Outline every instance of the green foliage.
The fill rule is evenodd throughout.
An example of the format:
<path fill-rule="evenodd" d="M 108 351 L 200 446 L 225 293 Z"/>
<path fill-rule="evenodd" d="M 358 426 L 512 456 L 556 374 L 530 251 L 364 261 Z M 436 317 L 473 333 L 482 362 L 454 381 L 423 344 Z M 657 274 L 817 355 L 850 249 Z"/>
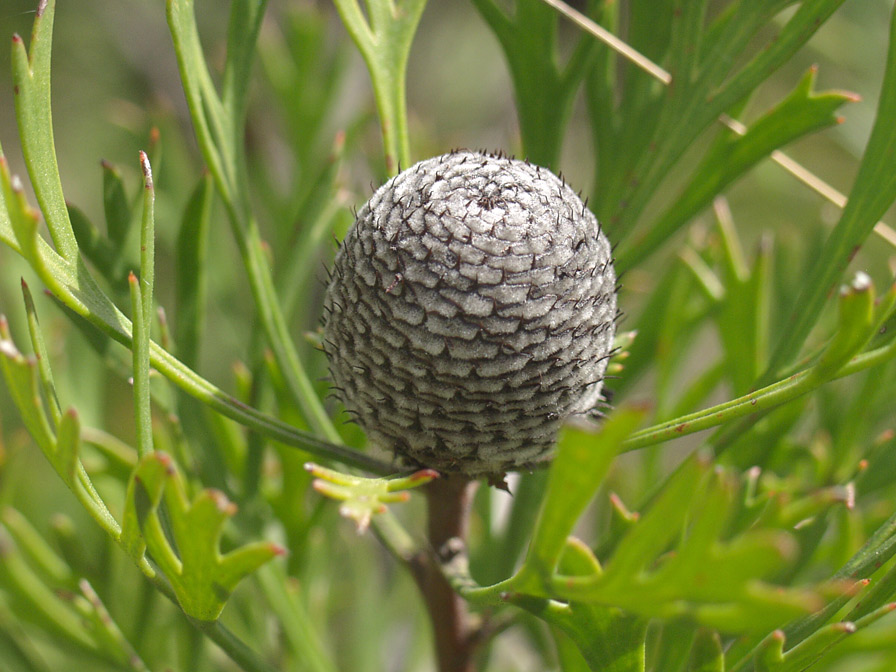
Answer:
<path fill-rule="evenodd" d="M 414 70 L 413 54 L 453 62 L 427 25 L 423 0 L 334 0 L 335 9 L 232 0 L 226 25 L 206 24 L 192 0 L 167 0 L 165 16 L 190 121 L 185 132 L 162 109 L 145 112 L 159 128 L 139 128 L 125 144 L 140 163 L 101 161 L 91 205 L 67 202 L 53 131 L 83 112 L 52 115 L 50 72 L 56 4 L 37 0 L 30 42 L 13 36 L 10 81 L 20 150 L 31 189 L 16 174 L 18 157 L 0 154 L 0 300 L 10 317 L 19 309 L 5 288 L 19 267 L 53 299 L 44 303 L 21 281 L 24 320 L 0 316 L 0 363 L 12 412 L 0 407 L 0 660 L 12 669 L 360 670 L 401 669 L 431 669 L 429 624 L 419 617 L 418 593 L 431 614 L 440 670 L 515 669 L 500 633 L 512 627 L 534 669 L 677 672 L 837 670 L 892 667 L 896 576 L 893 426 L 896 287 L 871 234 L 896 199 L 892 154 L 896 133 L 896 12 L 892 16 L 873 126 L 845 207 L 828 233 L 799 210 L 812 245 L 772 231 L 776 216 L 755 176 L 770 159 L 794 168 L 780 149 L 834 127 L 856 107 L 852 93 L 815 91 L 819 70 L 801 62 L 823 24 L 857 8 L 840 0 L 592 0 L 580 13 L 554 0 L 474 0 L 464 9 L 431 6 L 430 12 L 474 22 L 504 57 L 520 132 L 513 147 L 537 163 L 595 175 L 589 201 L 615 244 L 623 283 L 619 303 L 632 315 L 608 369 L 614 405 L 599 422 L 565 429 L 550 469 L 511 479 L 512 499 L 483 486 L 467 513 L 468 485 L 422 470 L 407 475 L 372 449 L 326 397 L 316 276 L 369 175 L 392 175 L 429 145 L 445 151 L 457 141 L 407 111 L 407 82 L 435 97 L 440 85 Z M 368 69 L 372 96 L 353 90 L 355 51 Z M 365 538 L 352 535 L 327 498 L 335 499 Z M 427 526 L 418 514 L 418 485 L 428 498 Z M 212 383 L 235 357 L 232 383 Z M 480 47 L 451 33 L 455 52 Z M 746 218 L 740 189 L 760 204 Z M 50 469 L 29 462 L 36 444 Z M 475 147 L 479 128 L 459 140 Z M 100 158 L 86 140 L 78 151 Z M 398 632 L 412 644 L 392 647 Z"/>

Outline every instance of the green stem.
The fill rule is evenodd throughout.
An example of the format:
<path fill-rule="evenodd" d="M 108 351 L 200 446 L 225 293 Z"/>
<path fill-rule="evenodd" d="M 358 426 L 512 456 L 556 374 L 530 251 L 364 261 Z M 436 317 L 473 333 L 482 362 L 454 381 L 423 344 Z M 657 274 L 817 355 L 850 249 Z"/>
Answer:
<path fill-rule="evenodd" d="M 153 451 L 153 442 L 150 381 L 150 357 L 149 352 L 151 325 L 153 314 L 154 256 L 154 191 L 151 170 L 146 153 L 140 152 L 141 164 L 144 175 L 144 192 L 141 230 L 140 281 L 131 272 L 129 279 L 133 321 L 133 385 L 138 456 L 143 456 Z"/>
<path fill-rule="evenodd" d="M 288 580 L 287 576 L 275 566 L 269 565 L 256 572 L 255 577 L 271 611 L 275 614 L 283 629 L 283 635 L 296 658 L 302 660 L 302 669 L 307 669 L 313 672 L 335 672 L 336 668 L 327 655 L 316 630 L 316 621 L 304 606 L 299 596 L 289 591 L 285 584 Z"/>
<path fill-rule="evenodd" d="M 278 672 L 277 668 L 262 660 L 258 654 L 218 621 L 199 621 L 190 619 L 194 626 L 216 644 L 236 663 L 246 672 Z"/>
<path fill-rule="evenodd" d="M 382 130 L 386 170 L 389 175 L 397 174 L 401 165 L 407 167 L 411 164 L 406 102 L 406 76 L 409 53 L 420 17 L 426 4 L 426 0 L 367 0 L 370 23 L 365 19 L 357 0 L 333 0 L 347 30 L 361 53 L 367 65 L 371 78 Z"/>
<path fill-rule="evenodd" d="M 188 105 L 199 145 L 225 206 L 233 235 L 239 247 L 262 326 L 291 394 L 301 407 L 310 426 L 332 443 L 340 442 L 340 436 L 324 408 L 297 354 L 281 309 L 256 221 L 251 215 L 245 185 L 239 177 L 245 170 L 240 168 L 243 136 L 245 88 L 236 81 L 227 90 L 227 107 L 223 106 L 208 78 L 208 73 L 198 40 L 192 3 L 169 0 L 168 17 Z M 229 49 L 239 49 L 238 55 L 228 54 L 228 72 L 246 68 L 251 56 L 250 46 L 256 42 L 263 7 L 262 3 L 238 48 L 235 40 L 229 41 Z M 241 8 L 235 2 L 233 12 Z"/>
<path fill-rule="evenodd" d="M 705 430 L 751 414 L 768 410 L 804 395 L 831 379 L 838 379 L 881 364 L 896 356 L 896 341 L 886 346 L 858 355 L 840 369 L 831 378 L 819 376 L 814 368 L 793 375 L 788 378 L 733 400 L 635 432 L 624 443 L 623 451 L 628 452 Z"/>

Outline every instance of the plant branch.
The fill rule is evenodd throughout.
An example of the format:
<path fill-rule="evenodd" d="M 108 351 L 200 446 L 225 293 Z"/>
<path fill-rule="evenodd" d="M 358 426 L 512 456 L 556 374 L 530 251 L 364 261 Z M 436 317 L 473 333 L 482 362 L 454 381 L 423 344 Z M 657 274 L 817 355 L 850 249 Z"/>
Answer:
<path fill-rule="evenodd" d="M 465 601 L 451 586 L 440 569 L 443 560 L 457 552 L 459 546 L 465 545 L 468 529 L 471 503 L 478 483 L 460 475 L 437 479 L 426 486 L 428 505 L 428 532 L 431 552 L 419 555 L 411 560 L 410 567 L 425 602 L 433 627 L 439 672 L 475 672 L 473 655 L 480 641 L 478 625 L 474 625 Z"/>
<path fill-rule="evenodd" d="M 619 54 L 639 68 L 668 87 L 672 81 L 672 75 L 666 70 L 585 15 L 578 11 L 562 0 L 541 0 L 546 4 Z M 771 159 L 798 180 L 821 196 L 841 209 L 845 207 L 847 199 L 842 193 L 780 150 L 775 150 L 771 155 Z M 892 245 L 896 246 L 896 231 L 883 221 L 878 221 L 873 231 Z M 721 114 L 718 119 L 720 123 L 739 135 L 746 133 L 746 126 L 726 114 Z"/>
<path fill-rule="evenodd" d="M 888 345 L 857 355 L 829 378 L 820 378 L 812 368 L 803 371 L 756 391 L 724 403 L 635 432 L 624 444 L 623 452 L 636 450 L 718 426 L 732 420 L 768 410 L 793 400 L 810 392 L 830 380 L 842 378 L 882 364 L 896 356 L 896 340 Z"/>

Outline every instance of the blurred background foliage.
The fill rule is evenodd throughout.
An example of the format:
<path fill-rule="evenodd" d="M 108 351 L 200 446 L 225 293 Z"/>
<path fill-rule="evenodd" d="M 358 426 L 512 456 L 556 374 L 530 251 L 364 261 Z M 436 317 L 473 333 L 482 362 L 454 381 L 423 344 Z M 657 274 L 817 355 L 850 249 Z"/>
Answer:
<path fill-rule="evenodd" d="M 103 160 L 120 172 L 132 194 L 139 188 L 137 150 L 147 148 L 157 128 L 160 160 L 156 160 L 157 303 L 174 310 L 175 255 L 180 216 L 203 165 L 192 131 L 161 2 L 153 0 L 60 0 L 54 37 L 53 94 L 56 144 L 66 197 L 94 221 L 103 221 Z M 256 212 L 273 255 L 284 257 L 309 217 L 324 208 L 329 194 L 317 193 L 335 146 L 340 154 L 332 220 L 338 237 L 352 221 L 351 212 L 385 179 L 380 136 L 367 70 L 329 3 L 270 0 L 251 88 L 247 144 Z M 410 581 L 370 539 L 358 539 L 332 508 L 299 493 L 297 501 L 278 501 L 284 521 L 293 515 L 290 567 L 297 579 L 292 587 L 319 621 L 312 629 L 345 671 L 427 669 L 429 630 Z M 768 430 L 777 447 L 765 465 L 780 491 L 844 483 L 854 477 L 860 457 L 874 458 L 875 468 L 856 475 L 859 508 L 837 507 L 804 534 L 824 549 L 805 581 L 822 579 L 838 568 L 891 511 L 896 497 L 892 406 L 884 398 L 870 404 L 882 378 L 893 378 L 894 365 L 838 383 L 777 413 Z M 413 159 L 420 159 L 458 147 L 497 149 L 521 155 L 513 92 L 500 45 L 470 2 L 432 2 L 424 13 L 410 57 L 408 96 Z M 150 641 L 166 642 L 156 655 L 184 670 L 226 669 L 190 628 L 181 627 L 175 610 L 142 584 L 130 562 L 90 523 L 19 425 L 5 386 L 0 386 L 0 505 L 16 507 L 91 577 L 99 594 L 120 586 L 106 606 L 131 628 L 153 610 L 135 646 L 142 651 Z M 816 90 L 847 89 L 863 99 L 844 108 L 842 124 L 789 145 L 788 153 L 845 193 L 849 191 L 871 127 L 882 77 L 892 0 L 847 1 L 808 44 L 755 93 L 741 118 L 746 124 L 790 92 L 810 66 L 818 65 Z M 748 259 L 765 232 L 774 232 L 773 294 L 792 301 L 808 262 L 839 215 L 838 210 L 766 160 L 725 192 Z M 220 206 L 211 216 L 208 318 L 196 368 L 202 375 L 240 396 L 241 362 L 251 362 L 255 346 L 251 298 Z M 131 394 L 125 379 L 108 373 L 101 358 L 48 298 L 36 297 L 61 397 L 74 401 L 85 423 L 133 441 Z M 668 351 L 642 379 L 618 382 L 626 397 L 660 398 L 657 414 L 673 415 L 664 404 L 699 376 L 721 347 L 709 320 Z M 891 670 L 896 663 L 896 623 L 886 620 L 843 644 L 818 670 Z M 694 442 L 624 456 L 613 469 L 606 488 L 635 504 Z M 540 626 L 525 619 L 497 641 L 488 670 L 540 670 L 555 654 Z M 579 94 L 556 169 L 587 196 L 594 177 L 588 116 Z M 678 244 L 670 245 L 625 276 L 621 303 L 630 323 L 677 262 Z M 8 249 L 0 249 L 0 310 L 10 316 L 15 340 L 27 342 L 18 278 L 40 287 L 27 265 Z M 304 303 L 293 304 L 291 324 L 297 340 L 317 326 L 316 298 L 333 245 L 325 245 L 314 275 L 294 281 Z M 0 48 L 0 137 L 14 173 L 25 173 L 16 139 L 8 50 Z M 249 640 L 264 642 L 271 635 L 249 589 L 240 588 L 224 617 Z M 227 13 L 220 2 L 197 2 L 202 38 L 211 64 L 222 62 Z M 885 287 L 892 276 L 893 248 L 874 236 L 851 263 Z M 30 33 L 35 0 L 1 0 L 0 36 Z M 676 238 L 715 255 L 719 246 L 713 214 L 708 211 Z M 605 506 L 595 509 L 582 536 L 599 538 L 607 525 L 622 525 L 622 509 Z M 325 375 L 323 359 L 304 340 L 302 352 L 315 379 Z M 47 647 L 39 652 L 48 669 L 62 669 L 66 651 Z M 561 20 L 560 51 L 577 37 L 577 29 Z M 759 449 L 731 461 L 744 470 L 763 458 Z M 15 632 L 14 611 L 0 609 L 0 631 Z M 769 333 L 783 329 L 784 306 L 775 304 Z M 729 399 L 730 389 L 710 387 L 702 402 Z M 251 505 L 237 516 L 238 526 L 257 524 Z M 500 517 L 505 497 L 495 493 L 488 512 Z M 474 561 L 474 574 L 504 576 Z M 485 514 L 474 520 L 474 538 L 488 522 Z M 239 489 L 220 476 L 221 485 L 232 492 Z M 359 441 L 356 431 L 346 428 L 348 441 Z M 284 464 L 297 459 L 284 449 Z M 669 194 L 680 186 L 671 176 Z M 791 430 L 783 442 L 776 430 Z"/>

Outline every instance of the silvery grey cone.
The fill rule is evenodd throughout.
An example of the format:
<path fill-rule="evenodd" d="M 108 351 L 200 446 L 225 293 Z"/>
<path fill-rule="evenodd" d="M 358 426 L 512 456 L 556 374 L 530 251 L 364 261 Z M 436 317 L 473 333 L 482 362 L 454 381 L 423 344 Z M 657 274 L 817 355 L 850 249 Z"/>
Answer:
<path fill-rule="evenodd" d="M 533 465 L 549 456 L 561 424 L 570 416 L 590 412 L 600 400 L 602 380 L 614 336 L 616 311 L 615 280 L 610 245 L 595 217 L 568 186 L 548 170 L 521 161 L 477 152 L 458 151 L 419 162 L 382 186 L 359 211 L 338 252 L 325 298 L 324 340 L 334 391 L 373 443 L 392 450 L 410 464 L 469 475 L 493 475 Z"/>

